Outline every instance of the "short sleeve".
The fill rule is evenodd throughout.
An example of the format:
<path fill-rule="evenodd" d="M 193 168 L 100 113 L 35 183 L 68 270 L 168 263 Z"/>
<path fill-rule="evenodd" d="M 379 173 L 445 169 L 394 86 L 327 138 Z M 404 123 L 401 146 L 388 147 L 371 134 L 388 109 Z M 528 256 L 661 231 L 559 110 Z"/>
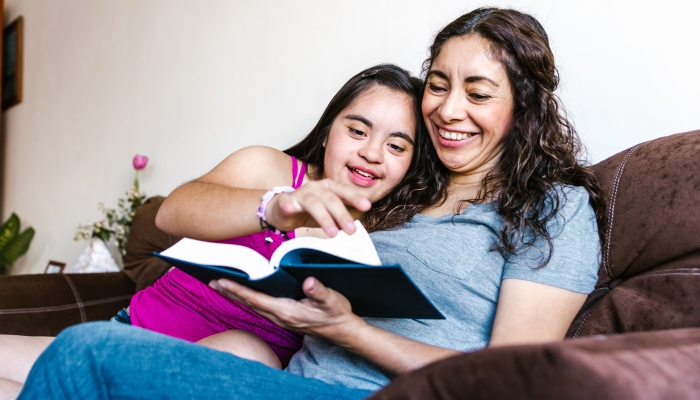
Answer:
<path fill-rule="evenodd" d="M 547 227 L 552 239 L 551 257 L 548 263 L 538 268 L 549 252 L 549 247 L 544 239 L 538 240 L 534 246 L 527 247 L 520 254 L 511 257 L 505 264 L 502 279 L 517 279 L 526 280 L 585 294 L 591 293 L 594 289 L 600 264 L 600 242 L 595 214 L 589 202 L 589 195 L 583 187 L 564 186 L 557 191 L 560 204 L 556 218 L 549 221 Z"/>

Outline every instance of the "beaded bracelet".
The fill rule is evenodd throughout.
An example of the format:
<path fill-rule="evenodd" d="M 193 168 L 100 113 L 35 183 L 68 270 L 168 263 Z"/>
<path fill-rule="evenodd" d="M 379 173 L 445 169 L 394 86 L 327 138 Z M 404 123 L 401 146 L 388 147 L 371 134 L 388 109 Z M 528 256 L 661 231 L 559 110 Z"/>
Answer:
<path fill-rule="evenodd" d="M 275 187 L 271 190 L 265 193 L 262 197 L 262 203 L 258 208 L 257 215 L 260 219 L 260 226 L 262 230 L 273 231 L 277 234 L 281 235 L 286 239 L 288 239 L 287 232 L 279 230 L 267 222 L 266 217 L 266 209 L 268 204 L 272 199 L 276 195 L 282 193 L 290 193 L 295 191 L 294 187 L 286 186 L 281 186 L 279 187 Z M 272 239 L 269 235 L 265 240 L 268 244 L 272 242 Z"/>

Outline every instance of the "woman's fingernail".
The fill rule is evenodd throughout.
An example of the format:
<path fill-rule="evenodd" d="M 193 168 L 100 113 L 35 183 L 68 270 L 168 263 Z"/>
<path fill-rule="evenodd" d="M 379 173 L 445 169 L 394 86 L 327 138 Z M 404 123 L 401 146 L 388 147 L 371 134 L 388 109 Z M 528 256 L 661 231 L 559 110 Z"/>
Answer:
<path fill-rule="evenodd" d="M 337 227 L 334 226 L 332 227 L 327 228 L 326 232 L 328 236 L 333 237 L 335 237 L 338 233 L 338 231 Z"/>
<path fill-rule="evenodd" d="M 209 283 L 209 287 L 217 291 L 222 290 L 222 286 L 218 283 L 219 282 L 214 280 Z"/>
<path fill-rule="evenodd" d="M 353 221 L 346 223 L 345 226 L 344 230 L 347 232 L 353 232 L 355 229 L 355 225 Z"/>

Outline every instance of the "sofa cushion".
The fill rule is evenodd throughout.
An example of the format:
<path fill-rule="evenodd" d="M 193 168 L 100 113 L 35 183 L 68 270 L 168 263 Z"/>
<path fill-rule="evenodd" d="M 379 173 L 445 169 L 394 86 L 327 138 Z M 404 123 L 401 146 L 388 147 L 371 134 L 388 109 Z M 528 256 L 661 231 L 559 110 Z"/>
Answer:
<path fill-rule="evenodd" d="M 139 291 L 151 285 L 168 270 L 170 264 L 152 255 L 154 251 L 162 251 L 173 245 L 180 238 L 174 238 L 157 228 L 155 224 L 155 218 L 158 210 L 165 197 L 157 196 L 150 198 L 142 205 L 138 209 L 133 218 L 129 237 L 126 244 L 126 255 L 124 259 L 124 271 L 136 284 L 136 290 Z"/>
<path fill-rule="evenodd" d="M 607 242 L 603 248 L 602 263 L 596 290 L 591 294 L 566 335 L 573 338 L 587 335 L 693 327 L 700 327 L 700 209 L 697 205 L 700 200 L 700 130 L 661 138 L 635 146 L 595 165 L 594 169 L 608 197 L 609 225 L 606 230 Z"/>
<path fill-rule="evenodd" d="M 487 349 L 450 358 L 396 378 L 392 383 L 371 397 L 370 400 L 396 399 L 627 399 L 700 399 L 700 382 L 697 378 L 700 374 L 700 328 L 607 336 L 598 336 L 549 344 L 495 348 Z"/>
<path fill-rule="evenodd" d="M 598 287 L 617 278 L 631 277 L 678 258 L 690 255 L 700 250 L 700 209 L 698 205 L 700 196 L 700 130 L 665 137 L 640 144 L 607 159 L 594 166 L 594 170 L 608 197 L 608 207 L 609 225 L 607 231 L 608 242 L 603 249 L 601 269 L 599 275 Z"/>
<path fill-rule="evenodd" d="M 121 309 L 128 306 L 131 297 L 134 293 L 134 284 L 123 272 L 118 273 L 74 274 L 25 275 L 0 276 L 0 334 L 9 334 L 35 336 L 55 336 L 66 327 L 87 321 L 108 320 Z"/>

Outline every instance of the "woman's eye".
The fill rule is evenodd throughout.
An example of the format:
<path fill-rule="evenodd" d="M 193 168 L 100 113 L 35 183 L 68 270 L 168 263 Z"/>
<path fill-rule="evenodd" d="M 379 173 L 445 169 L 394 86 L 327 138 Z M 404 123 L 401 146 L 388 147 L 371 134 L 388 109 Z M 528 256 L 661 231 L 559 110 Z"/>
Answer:
<path fill-rule="evenodd" d="M 443 87 L 435 85 L 429 84 L 428 87 L 431 92 L 438 93 L 442 93 L 446 91 L 447 90 Z"/>
<path fill-rule="evenodd" d="M 490 97 L 490 96 L 482 94 L 477 93 L 473 93 L 469 95 L 469 96 L 476 101 L 484 101 L 489 99 Z"/>
<path fill-rule="evenodd" d="M 364 136 L 365 134 L 365 133 L 359 130 L 353 128 L 349 128 L 349 130 L 353 135 L 358 136 Z"/>

